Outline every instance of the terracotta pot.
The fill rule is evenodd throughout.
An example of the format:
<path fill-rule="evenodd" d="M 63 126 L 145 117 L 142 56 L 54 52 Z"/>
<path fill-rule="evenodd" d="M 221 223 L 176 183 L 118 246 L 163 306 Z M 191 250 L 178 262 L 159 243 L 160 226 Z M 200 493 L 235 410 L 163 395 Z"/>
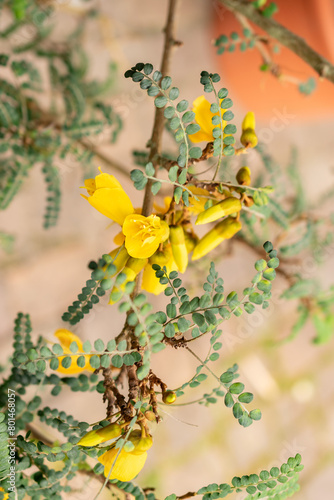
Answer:
<path fill-rule="evenodd" d="M 317 87 L 311 95 L 305 95 L 300 93 L 297 86 L 289 82 L 280 81 L 268 72 L 260 71 L 259 67 L 262 63 L 262 59 L 256 48 L 242 52 L 238 48 L 232 53 L 226 52 L 216 58 L 224 84 L 230 91 L 231 97 L 246 109 L 252 109 L 260 118 L 269 118 L 275 112 L 295 114 L 299 118 L 314 120 L 327 117 L 334 114 L 334 85 L 330 82 L 320 79 L 313 69 L 287 48 L 280 46 L 280 54 L 274 54 L 273 60 L 278 64 L 284 73 L 305 82 L 312 76 L 316 79 Z M 332 63 L 334 63 L 334 0 L 275 0 L 280 10 L 275 15 L 275 19 L 289 29 L 305 39 L 311 47 L 320 53 Z M 239 34 L 243 32 L 239 23 L 231 13 L 223 8 L 220 13 L 214 12 L 214 34 L 216 38 L 222 33 L 228 35 L 235 30 Z M 264 33 L 255 26 L 256 33 Z"/>

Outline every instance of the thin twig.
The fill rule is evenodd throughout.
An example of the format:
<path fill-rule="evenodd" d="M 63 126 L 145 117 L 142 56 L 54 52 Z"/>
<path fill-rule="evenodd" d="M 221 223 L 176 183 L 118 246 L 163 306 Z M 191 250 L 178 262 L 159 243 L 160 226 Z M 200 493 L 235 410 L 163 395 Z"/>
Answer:
<path fill-rule="evenodd" d="M 169 0 L 168 16 L 166 26 L 164 30 L 165 36 L 164 48 L 161 66 L 161 70 L 162 76 L 167 76 L 170 70 L 171 57 L 172 49 L 177 45 L 175 42 L 175 27 L 176 9 L 178 0 Z M 150 141 L 150 148 L 149 159 L 153 164 L 156 170 L 155 177 L 158 169 L 158 158 L 161 153 L 161 144 L 165 118 L 164 117 L 164 108 L 156 108 L 152 134 Z M 149 180 L 146 187 L 142 210 L 142 214 L 145 216 L 149 216 L 151 214 L 153 206 L 153 195 L 151 191 L 152 181 Z"/>

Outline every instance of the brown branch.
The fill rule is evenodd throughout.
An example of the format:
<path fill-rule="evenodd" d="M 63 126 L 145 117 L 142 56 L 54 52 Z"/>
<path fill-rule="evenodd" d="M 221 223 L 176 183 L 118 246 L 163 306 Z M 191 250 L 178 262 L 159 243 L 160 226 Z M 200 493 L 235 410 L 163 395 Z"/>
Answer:
<path fill-rule="evenodd" d="M 172 48 L 179 44 L 175 40 L 175 27 L 176 7 L 179 0 L 169 0 L 168 16 L 166 26 L 164 30 L 165 36 L 164 48 L 161 66 L 161 74 L 166 77 L 170 70 Z M 150 148 L 149 159 L 153 164 L 157 174 L 158 164 L 158 158 L 161 153 L 161 143 L 165 118 L 164 117 L 164 108 L 156 108 L 152 134 L 150 141 Z M 142 214 L 146 216 L 150 215 L 152 211 L 154 198 L 151 190 L 152 182 L 150 179 L 146 186 L 142 210 Z"/>
<path fill-rule="evenodd" d="M 229 10 L 236 14 L 237 13 L 244 15 L 244 16 L 279 42 L 288 48 L 303 60 L 317 72 L 319 76 L 328 80 L 334 83 L 334 67 L 329 61 L 319 54 L 308 45 L 305 40 L 283 26 L 273 19 L 263 16 L 260 10 L 256 9 L 249 0 L 220 0 L 221 3 Z"/>
<path fill-rule="evenodd" d="M 189 492 L 181 496 L 178 496 L 177 499 L 179 500 L 184 500 L 188 498 L 190 498 L 197 495 L 197 492 Z"/>

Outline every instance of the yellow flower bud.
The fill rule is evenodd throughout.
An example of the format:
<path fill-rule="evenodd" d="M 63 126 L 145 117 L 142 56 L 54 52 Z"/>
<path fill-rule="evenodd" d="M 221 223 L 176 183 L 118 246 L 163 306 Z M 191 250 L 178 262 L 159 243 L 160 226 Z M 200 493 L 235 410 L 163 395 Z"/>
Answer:
<path fill-rule="evenodd" d="M 254 130 L 249 128 L 243 131 L 240 140 L 244 147 L 255 147 L 258 143 L 258 139 Z"/>
<path fill-rule="evenodd" d="M 245 166 L 241 168 L 238 170 L 236 177 L 238 184 L 242 185 L 246 185 L 246 186 L 250 185 L 251 181 L 251 172 L 249 168 L 250 167 Z"/>
<path fill-rule="evenodd" d="M 241 203 L 239 199 L 234 197 L 230 197 L 214 205 L 198 215 L 195 225 L 199 225 L 207 223 L 212 222 L 218 219 L 232 214 L 241 210 Z"/>
<path fill-rule="evenodd" d="M 101 429 L 95 430 L 90 431 L 83 436 L 78 443 L 78 445 L 85 446 L 95 446 L 108 440 L 113 439 L 121 435 L 122 429 L 119 424 L 113 423 Z"/>
<path fill-rule="evenodd" d="M 173 256 L 176 264 L 180 272 L 184 273 L 187 267 L 188 263 L 188 254 L 185 239 L 184 231 L 182 226 L 170 226 L 170 239 Z"/>
<path fill-rule="evenodd" d="M 196 246 L 193 253 L 192 260 L 196 260 L 204 256 L 219 245 L 223 240 L 232 238 L 241 228 L 241 223 L 233 218 L 230 217 L 220 222 L 203 237 Z"/>
<path fill-rule="evenodd" d="M 175 392 L 171 390 L 168 390 L 164 392 L 162 396 L 162 399 L 165 404 L 173 404 L 177 398 L 176 394 Z"/>
<path fill-rule="evenodd" d="M 255 120 L 255 116 L 253 112 L 248 112 L 245 116 L 245 117 L 242 123 L 242 131 L 244 131 L 247 129 L 251 129 L 255 130 L 256 124 Z"/>

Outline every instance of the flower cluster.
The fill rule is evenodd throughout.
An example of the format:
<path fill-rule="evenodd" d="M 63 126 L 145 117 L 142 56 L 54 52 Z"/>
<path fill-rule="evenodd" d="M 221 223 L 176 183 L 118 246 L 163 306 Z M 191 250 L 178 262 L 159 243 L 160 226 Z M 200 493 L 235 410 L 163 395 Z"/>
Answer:
<path fill-rule="evenodd" d="M 154 294 L 160 294 L 166 286 L 160 283 L 151 266 L 155 264 L 165 267 L 168 273 L 174 270 L 184 273 L 188 265 L 189 256 L 192 252 L 192 260 L 200 259 L 226 239 L 230 239 L 241 229 L 240 212 L 244 206 L 250 206 L 253 200 L 237 187 L 227 186 L 207 189 L 188 183 L 187 188 L 190 193 L 188 206 L 175 204 L 171 198 L 165 198 L 165 207 L 155 206 L 155 212 L 147 216 L 141 215 L 141 210 L 134 208 L 129 197 L 115 177 L 101 171 L 94 179 L 86 179 L 84 187 L 87 191 L 87 195 L 82 195 L 93 207 L 113 221 L 121 226 L 121 230 L 114 239 L 117 248 L 110 253 L 116 268 L 116 274 L 122 272 L 125 278 L 120 287 L 114 287 L 112 292 L 121 292 L 127 282 L 134 281 L 137 275 L 143 270 L 142 289 Z M 194 142 L 213 141 L 213 133 L 212 114 L 209 102 L 202 96 L 195 100 L 193 108 L 197 122 L 202 129 L 189 137 Z M 242 142 L 247 147 L 253 147 L 257 144 L 254 113 L 248 113 L 243 122 Z M 195 226 L 220 221 L 200 239 L 195 232 L 192 221 L 192 216 L 197 216 Z M 244 166 L 237 174 L 237 181 L 241 186 L 250 184 L 250 170 Z"/>

